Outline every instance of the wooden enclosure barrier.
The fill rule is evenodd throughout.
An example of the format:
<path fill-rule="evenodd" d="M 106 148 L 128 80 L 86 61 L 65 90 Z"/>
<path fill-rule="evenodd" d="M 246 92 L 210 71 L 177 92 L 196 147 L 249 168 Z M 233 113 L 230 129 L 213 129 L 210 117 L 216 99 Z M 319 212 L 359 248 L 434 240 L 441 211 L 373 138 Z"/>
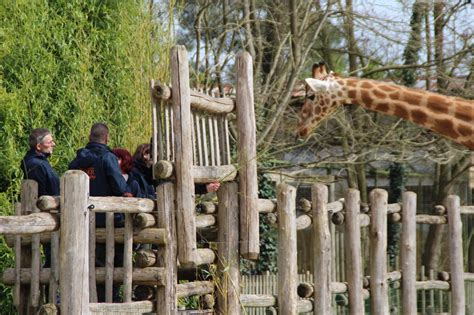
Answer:
<path fill-rule="evenodd" d="M 235 143 L 238 152 L 237 163 L 239 167 L 239 187 L 238 191 L 240 219 L 240 254 L 247 259 L 257 259 L 259 254 L 259 224 L 256 148 L 256 131 L 253 101 L 253 77 L 251 56 L 247 52 L 238 53 L 236 60 L 236 91 L 235 100 L 228 97 L 215 97 L 190 89 L 187 53 L 184 46 L 174 46 L 171 53 L 171 66 L 172 88 L 152 80 L 150 92 L 152 101 L 154 177 L 164 179 L 173 177 L 176 182 L 178 235 L 178 257 L 181 264 L 196 265 L 196 238 L 197 218 L 194 212 L 194 183 L 222 182 L 233 181 L 238 171 L 231 161 L 231 149 L 228 113 L 235 112 L 236 120 L 237 143 Z"/>

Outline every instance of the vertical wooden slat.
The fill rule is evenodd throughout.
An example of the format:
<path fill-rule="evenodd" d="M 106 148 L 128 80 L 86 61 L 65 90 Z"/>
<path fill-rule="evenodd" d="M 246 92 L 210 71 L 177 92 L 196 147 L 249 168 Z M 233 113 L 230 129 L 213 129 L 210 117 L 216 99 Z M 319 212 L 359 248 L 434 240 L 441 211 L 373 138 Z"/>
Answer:
<path fill-rule="evenodd" d="M 88 274 L 89 280 L 89 301 L 93 303 L 98 301 L 96 283 L 95 267 L 96 257 L 96 217 L 95 219 L 96 214 L 93 212 L 89 212 L 89 236 L 88 240 L 89 244 L 89 251 L 88 255 L 89 259 L 89 276 Z"/>
<path fill-rule="evenodd" d="M 219 140 L 219 145 L 220 149 L 219 152 L 220 160 L 222 165 L 226 165 L 230 164 L 230 162 L 227 158 L 227 151 L 226 140 L 228 136 L 226 133 L 225 126 L 225 119 L 224 121 L 225 113 L 224 115 L 220 115 L 216 118 L 217 120 L 218 128 L 217 128 L 220 135 Z"/>
<path fill-rule="evenodd" d="M 174 198 L 174 188 L 172 183 L 165 183 L 157 187 L 157 228 L 166 228 L 166 246 L 160 246 L 157 251 L 157 266 L 166 268 L 165 286 L 157 286 L 156 310 L 160 310 L 160 314 L 167 315 L 176 314 L 176 295 L 177 273 L 177 267 L 176 263 L 177 259 L 176 228 Z"/>
<path fill-rule="evenodd" d="M 38 186 L 36 181 L 30 180 L 23 180 L 21 190 L 21 215 L 29 215 L 36 206 L 36 203 L 38 191 Z M 20 294 L 19 311 L 18 309 L 19 314 L 26 314 L 31 311 L 35 311 L 28 308 L 31 306 L 31 290 L 30 285 L 21 285 Z M 29 245 L 21 246 L 21 260 L 20 262 L 21 268 L 31 268 L 32 252 L 31 244 Z"/>
<path fill-rule="evenodd" d="M 238 185 L 234 182 L 227 182 L 222 184 L 217 193 L 219 202 L 218 207 L 218 240 L 217 244 L 218 266 L 218 273 L 221 289 L 217 290 L 217 314 L 240 314 L 240 279 L 239 256 L 238 201 Z"/>
<path fill-rule="evenodd" d="M 22 308 L 20 308 L 21 302 L 21 288 L 22 290 L 20 273 L 22 265 L 22 252 L 21 239 L 21 235 L 17 235 L 15 238 L 15 284 L 13 294 L 13 302 L 19 314 L 21 314 Z M 19 203 L 15 203 L 15 216 L 22 216 L 22 210 L 21 203 L 17 202 Z"/>
<path fill-rule="evenodd" d="M 360 209 L 360 191 L 350 188 L 346 194 L 345 203 L 346 214 L 345 227 L 345 249 L 348 251 L 346 261 L 346 270 L 348 286 L 349 304 L 349 313 L 355 315 L 364 314 L 364 302 L 362 294 L 363 285 L 362 284 L 362 277 L 363 273 L 362 268 L 361 246 L 359 213 Z"/>
<path fill-rule="evenodd" d="M 421 313 L 424 314 L 426 313 L 426 290 L 422 289 L 420 293 L 421 293 Z M 420 279 L 421 281 L 425 281 L 425 266 L 421 266 L 420 271 Z"/>
<path fill-rule="evenodd" d="M 105 300 L 108 304 L 113 302 L 113 280 L 114 266 L 115 246 L 114 233 L 115 235 L 114 220 L 114 213 L 108 212 L 106 215 L 106 240 L 105 271 Z"/>
<path fill-rule="evenodd" d="M 204 153 L 204 166 L 209 166 L 209 154 L 207 136 L 206 121 L 204 116 L 201 116 L 202 137 L 202 138 Z"/>
<path fill-rule="evenodd" d="M 401 242 L 400 246 L 401 256 L 402 282 L 402 310 L 404 314 L 416 314 L 417 310 L 417 294 L 415 285 L 416 283 L 416 199 L 417 197 L 415 193 L 411 192 L 403 192 L 402 221 Z"/>
<path fill-rule="evenodd" d="M 157 133 L 155 137 L 157 142 L 156 147 L 157 152 L 154 156 L 154 164 L 159 160 L 166 160 L 167 153 L 165 149 L 166 143 L 165 132 L 166 134 L 164 122 L 166 118 L 165 113 L 165 107 L 168 106 L 164 101 L 160 101 L 154 104 L 156 110 L 156 114 L 155 112 L 157 124 Z M 155 159 L 156 156 L 156 161 Z"/>
<path fill-rule="evenodd" d="M 52 304 L 56 302 L 56 296 L 58 291 L 59 279 L 59 231 L 55 231 L 51 233 L 51 267 L 50 265 L 51 270 L 49 282 L 49 300 Z"/>
<path fill-rule="evenodd" d="M 60 244 L 60 272 L 61 314 L 89 314 L 89 280 L 88 276 L 89 271 L 88 254 L 88 247 L 89 243 L 85 241 L 89 235 L 89 213 L 88 209 L 89 179 L 87 175 L 81 171 L 67 171 L 61 178 L 60 182 L 61 200 L 61 214 L 60 231 L 61 235 Z"/>
<path fill-rule="evenodd" d="M 196 261 L 196 237 L 194 193 L 194 182 L 192 174 L 192 153 L 191 131 L 189 127 L 191 123 L 190 90 L 189 85 L 189 75 L 187 51 L 184 46 L 173 46 L 171 53 L 172 80 L 173 92 L 172 96 L 173 104 L 173 113 L 174 155 L 176 183 L 176 191 L 178 246 L 178 255 L 179 259 L 182 264 L 194 264 Z"/>
<path fill-rule="evenodd" d="M 459 196 L 451 195 L 446 198 L 446 203 L 448 222 L 449 243 L 451 280 L 451 297 L 452 303 L 451 314 L 456 315 L 460 315 L 465 313 L 465 296 L 464 277 L 463 254 L 462 231 L 462 224 L 460 210 L 460 200 Z"/>
<path fill-rule="evenodd" d="M 35 310 L 39 307 L 40 291 L 39 277 L 40 269 L 40 233 L 32 234 L 31 253 L 32 254 L 31 261 L 31 276 L 30 287 L 31 301 L 31 305 Z M 30 201 L 31 201 L 30 210 L 34 213 L 39 213 L 40 211 L 36 205 L 36 201 L 38 197 L 38 191 L 36 187 L 36 191 L 33 191 Z"/>
<path fill-rule="evenodd" d="M 211 116 L 207 116 L 207 123 L 209 134 L 210 152 L 211 166 L 215 166 L 216 165 L 216 161 L 215 157 L 216 153 L 215 146 L 215 141 L 214 137 L 215 133 L 214 134 L 213 127 L 212 118 Z"/>
<path fill-rule="evenodd" d="M 241 250 L 241 254 L 244 258 L 251 259 L 257 259 L 260 251 L 259 228 L 259 214 L 257 205 L 258 199 L 256 140 L 256 132 L 254 106 L 253 85 L 253 73 L 252 58 L 248 52 L 242 52 L 237 55 L 236 68 L 237 77 L 236 92 L 236 108 L 238 131 L 239 135 L 238 137 L 239 145 L 238 162 L 240 167 L 239 174 L 239 191 Z"/>
<path fill-rule="evenodd" d="M 156 102 L 153 96 L 153 93 L 154 81 L 152 78 L 150 81 L 150 88 L 149 86 L 150 92 L 151 107 L 152 117 L 152 146 L 151 151 L 153 159 L 153 163 L 155 164 L 159 159 L 158 158 L 158 141 L 162 142 L 161 138 L 158 137 L 158 131 L 160 127 L 161 123 L 158 118 L 158 111 Z"/>
<path fill-rule="evenodd" d="M 165 139 L 166 153 L 164 159 L 167 160 L 171 161 L 172 160 L 171 147 L 173 145 L 171 133 L 172 133 L 171 123 L 172 123 L 171 115 L 170 110 L 171 112 L 171 108 L 168 104 L 164 104 L 164 114 L 165 134 Z"/>
<path fill-rule="evenodd" d="M 278 222 L 278 255 L 277 259 L 278 267 L 278 309 L 280 314 L 297 314 L 297 250 L 296 207 L 296 189 L 284 183 L 277 185 L 277 200 Z"/>
<path fill-rule="evenodd" d="M 201 126 L 201 120 L 199 112 L 195 112 L 194 122 L 195 124 L 194 128 L 196 129 L 197 148 L 198 154 L 198 159 L 199 161 L 197 165 L 201 166 L 205 165 L 203 163 L 203 150 L 202 145 Z"/>
<path fill-rule="evenodd" d="M 332 298 L 331 291 L 331 243 L 329 228 L 327 208 L 328 198 L 328 190 L 326 186 L 322 184 L 314 184 L 312 187 L 312 201 L 313 223 L 313 252 L 314 264 L 313 268 L 314 284 L 314 300 L 313 309 L 315 314 L 323 314 L 321 315 L 332 314 L 331 303 Z"/>
<path fill-rule="evenodd" d="M 230 135 L 227 116 L 224 116 L 224 123 L 225 129 L 224 127 L 226 138 L 225 136 L 226 146 L 227 164 L 231 164 L 231 159 L 230 140 Z"/>
<path fill-rule="evenodd" d="M 132 271 L 133 267 L 132 262 L 133 240 L 133 221 L 132 214 L 126 212 L 125 217 L 125 225 L 124 242 L 123 265 L 124 274 L 123 283 L 123 299 L 125 303 L 132 301 Z"/>
<path fill-rule="evenodd" d="M 387 243 L 387 206 L 388 195 L 386 191 L 381 189 L 373 189 L 370 194 L 371 211 L 370 234 L 370 279 L 371 301 L 371 314 L 389 314 L 388 294 L 387 271 L 387 259 L 386 255 Z"/>
<path fill-rule="evenodd" d="M 220 131 L 218 127 L 217 117 L 214 114 L 212 117 L 213 128 L 214 132 L 215 146 L 215 153 L 216 165 L 222 165 L 221 163 L 221 159 L 220 154 L 221 156 L 220 140 L 220 136 L 219 138 Z"/>

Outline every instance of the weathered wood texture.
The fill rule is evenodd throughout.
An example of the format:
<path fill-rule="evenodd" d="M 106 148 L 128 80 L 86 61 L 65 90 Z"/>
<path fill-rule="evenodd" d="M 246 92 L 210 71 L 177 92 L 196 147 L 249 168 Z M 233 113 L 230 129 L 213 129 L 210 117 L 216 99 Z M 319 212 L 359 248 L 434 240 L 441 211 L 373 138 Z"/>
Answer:
<path fill-rule="evenodd" d="M 20 235 L 34 234 L 49 231 L 53 231 L 58 229 L 59 225 L 56 219 L 56 216 L 48 213 L 32 213 L 32 214 L 21 216 L 0 216 L 0 234 L 22 234 Z"/>
<path fill-rule="evenodd" d="M 218 259 L 217 268 L 221 288 L 217 292 L 217 312 L 224 314 L 240 314 L 240 275 L 239 244 L 238 190 L 238 186 L 235 182 L 223 183 L 217 193 L 219 202 L 218 207 L 218 236 L 217 251 Z"/>
<path fill-rule="evenodd" d="M 377 189 L 373 189 L 370 194 L 371 213 L 370 236 L 370 270 L 371 310 L 371 314 L 389 314 L 387 274 L 387 260 L 386 256 L 387 242 L 387 206 L 388 195 L 385 190 Z"/>
<path fill-rule="evenodd" d="M 166 272 L 164 268 L 158 267 L 150 267 L 146 268 L 133 268 L 132 274 L 133 284 L 154 285 L 164 285 L 163 279 L 164 279 Z M 14 268 L 8 268 L 3 272 L 2 279 L 2 283 L 9 285 L 15 284 L 15 272 Z M 31 280 L 31 268 L 22 268 L 20 272 L 20 279 L 22 284 L 29 284 Z M 40 284 L 47 284 L 51 274 L 51 268 L 42 268 L 39 274 Z M 121 284 L 123 281 L 123 277 L 124 273 L 123 268 L 114 268 L 113 281 L 117 284 Z M 105 282 L 105 267 L 96 267 L 96 281 L 101 284 Z"/>
<path fill-rule="evenodd" d="M 132 262 L 133 240 L 133 220 L 131 214 L 127 213 L 125 216 L 125 223 L 124 230 L 125 228 L 124 241 L 123 266 L 124 271 L 123 286 L 123 301 L 127 303 L 132 301 Z"/>
<path fill-rule="evenodd" d="M 277 259 L 278 269 L 278 283 L 282 285 L 278 285 L 278 310 L 283 314 L 296 314 L 297 310 L 297 247 L 296 210 L 296 189 L 284 183 L 277 185 L 277 203 L 279 223 L 278 234 L 278 255 Z"/>
<path fill-rule="evenodd" d="M 462 224 L 460 210 L 460 198 L 457 196 L 451 195 L 446 198 L 446 205 L 448 218 L 449 248 L 451 279 L 451 298 L 452 304 L 451 313 L 455 315 L 460 315 L 465 313 L 465 298 L 464 275 L 463 254 L 462 231 Z"/>
<path fill-rule="evenodd" d="M 155 209 L 155 204 L 153 200 L 145 198 L 140 198 L 118 197 L 106 196 L 108 197 L 88 197 L 88 203 L 92 212 L 116 212 L 131 213 L 150 212 Z M 45 211 L 56 210 L 60 208 L 60 196 L 41 196 L 37 203 L 38 206 L 41 211 Z"/>
<path fill-rule="evenodd" d="M 179 259 L 182 264 L 194 264 L 196 260 L 196 232 L 194 208 L 194 182 L 192 174 L 193 158 L 192 146 L 191 121 L 190 94 L 188 60 L 187 52 L 184 46 L 177 45 L 172 48 L 171 53 L 171 78 L 173 89 L 172 101 L 173 105 L 173 124 L 175 159 L 176 193 L 176 207 L 178 250 L 178 255 Z"/>
<path fill-rule="evenodd" d="M 416 279 L 416 224 L 415 220 L 416 214 L 416 194 L 412 192 L 405 192 L 403 195 L 402 226 L 400 250 L 401 254 L 401 268 L 403 272 L 402 283 L 402 310 L 404 314 L 416 314 L 417 310 Z"/>
<path fill-rule="evenodd" d="M 22 265 L 22 255 L 21 236 L 16 236 L 14 245 L 15 261 L 15 276 L 13 294 L 12 299 L 13 297 L 13 304 L 17 310 L 19 314 L 23 314 L 23 310 L 20 306 L 21 302 L 21 290 L 22 290 L 20 278 L 20 272 Z M 15 205 L 15 216 L 21 216 L 22 212 L 21 203 L 17 202 Z"/>
<path fill-rule="evenodd" d="M 233 181 L 237 174 L 237 168 L 233 165 L 216 165 L 214 166 L 192 166 L 192 170 L 191 172 L 195 183 L 208 183 L 217 181 L 222 182 L 229 181 Z M 166 179 L 171 177 L 174 175 L 175 171 L 173 162 L 164 160 L 160 160 L 155 164 L 153 169 L 154 173 L 157 178 Z"/>
<path fill-rule="evenodd" d="M 175 314 L 177 306 L 176 288 L 177 282 L 177 264 L 176 224 L 175 217 L 174 188 L 172 183 L 165 183 L 157 186 L 157 197 L 158 207 L 160 210 L 157 214 L 157 226 L 165 229 L 166 232 L 165 237 L 167 241 L 167 246 L 159 248 L 157 251 L 157 259 L 156 257 L 157 266 L 163 267 L 167 272 L 164 279 L 164 286 L 160 287 L 157 287 L 156 302 L 156 309 L 161 311 L 163 315 L 168 315 Z"/>
<path fill-rule="evenodd" d="M 258 258 L 260 249 L 259 238 L 259 216 L 257 204 L 258 198 L 256 139 L 256 132 L 254 106 L 252 58 L 248 52 L 242 52 L 237 55 L 236 66 L 237 79 L 236 86 L 236 109 L 238 132 L 238 144 L 239 186 L 240 226 L 241 255 L 245 258 L 254 260 Z"/>
<path fill-rule="evenodd" d="M 88 208 L 89 178 L 83 171 L 67 171 L 61 178 L 60 182 L 61 200 L 62 207 L 61 218 L 60 261 L 60 281 L 61 303 L 60 308 L 62 314 L 89 314 L 89 278 L 85 275 L 89 275 L 88 249 L 88 244 L 87 240 L 89 236 L 89 215 Z"/>
<path fill-rule="evenodd" d="M 105 259 L 106 263 L 105 268 L 105 301 L 109 303 L 113 303 L 113 282 L 114 266 L 115 246 L 115 242 L 114 237 L 115 233 L 114 220 L 114 213 L 106 213 L 106 238 L 105 242 L 106 244 L 106 254 Z M 91 292 L 96 287 L 94 284 L 94 287 L 91 287 Z M 95 278 L 96 273 L 93 271 L 93 275 Z M 95 270 L 95 261 L 93 267 Z M 91 267 L 92 270 L 92 264 Z"/>
<path fill-rule="evenodd" d="M 225 97 L 222 98 L 214 97 L 208 95 L 197 91 L 191 90 L 190 93 L 190 102 L 192 107 L 196 109 L 211 113 L 231 113 L 234 109 L 234 102 L 231 98 Z M 155 80 L 153 88 L 153 96 L 160 100 L 169 101 L 173 93 L 172 88 L 165 85 Z"/>
<path fill-rule="evenodd" d="M 156 224 L 156 220 L 153 214 L 147 213 L 139 213 L 135 215 L 133 223 L 135 228 L 140 229 L 142 229 L 152 227 Z"/>
<path fill-rule="evenodd" d="M 195 295 L 199 295 L 212 294 L 214 291 L 214 286 L 213 282 L 209 281 L 193 281 L 195 282 L 182 283 L 177 285 L 176 288 L 176 297 L 179 298 L 187 297 Z"/>
<path fill-rule="evenodd" d="M 313 227 L 313 237 L 314 247 L 313 251 L 314 259 L 313 273 L 314 277 L 314 312 L 317 314 L 331 314 L 332 310 L 331 305 L 331 246 L 331 238 L 329 228 L 327 205 L 328 201 L 328 190 L 326 186 L 322 184 L 316 184 L 312 186 Z"/>
<path fill-rule="evenodd" d="M 134 231 L 133 238 L 134 243 L 162 245 L 166 244 L 165 233 L 165 229 L 157 228 L 146 228 L 138 231 Z M 96 242 L 101 243 L 106 243 L 106 228 L 97 228 L 96 231 Z M 116 243 L 124 243 L 124 228 L 116 228 L 115 231 L 114 239 Z M 40 240 L 42 244 L 49 242 L 51 238 L 51 233 L 47 232 L 41 234 L 41 239 Z M 6 235 L 5 239 L 9 246 L 13 246 L 14 236 L 10 235 Z M 22 245 L 27 245 L 31 244 L 31 236 L 26 236 L 22 238 Z"/>
<path fill-rule="evenodd" d="M 345 236 L 345 245 L 347 250 L 345 262 L 346 275 L 348 284 L 349 309 L 349 313 L 354 315 L 363 314 L 364 312 L 364 302 L 362 294 L 362 276 L 363 272 L 362 267 L 361 235 L 360 230 L 359 216 L 360 206 L 360 191 L 353 189 L 349 189 L 346 194 L 345 203 L 346 211 Z"/>

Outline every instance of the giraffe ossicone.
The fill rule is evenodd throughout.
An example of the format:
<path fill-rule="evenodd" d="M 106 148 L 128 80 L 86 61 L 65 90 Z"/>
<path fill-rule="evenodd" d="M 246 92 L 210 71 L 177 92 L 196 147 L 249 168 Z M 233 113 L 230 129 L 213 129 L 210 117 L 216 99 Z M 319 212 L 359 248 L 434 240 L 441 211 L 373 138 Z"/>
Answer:
<path fill-rule="evenodd" d="M 448 138 L 474 151 L 474 101 L 456 97 L 447 96 L 420 89 L 415 89 L 397 85 L 392 83 L 352 77 L 344 78 L 338 76 L 333 73 L 327 73 L 324 64 L 314 64 L 313 69 L 313 78 L 306 79 L 307 97 L 300 113 L 298 125 L 298 134 L 303 137 L 307 136 L 318 124 L 322 120 L 336 110 L 339 106 L 349 104 L 359 105 L 368 109 L 407 120 Z"/>

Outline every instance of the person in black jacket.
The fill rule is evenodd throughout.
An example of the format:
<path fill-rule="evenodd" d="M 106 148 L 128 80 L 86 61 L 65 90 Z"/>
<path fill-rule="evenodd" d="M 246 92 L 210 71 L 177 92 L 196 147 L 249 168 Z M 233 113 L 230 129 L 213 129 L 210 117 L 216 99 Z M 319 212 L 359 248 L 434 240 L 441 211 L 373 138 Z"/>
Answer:
<path fill-rule="evenodd" d="M 146 191 L 142 191 L 141 185 L 139 185 L 139 178 L 133 175 L 132 174 L 133 163 L 131 154 L 127 149 L 121 148 L 115 148 L 111 151 L 117 156 L 120 169 L 121 169 L 122 175 L 126 181 L 128 190 L 131 192 L 134 197 L 144 198 L 148 198 Z M 140 180 L 145 181 L 143 178 Z"/>
<path fill-rule="evenodd" d="M 56 196 L 60 194 L 60 181 L 58 176 L 51 166 L 48 160 L 49 157 L 53 152 L 55 145 L 51 132 L 45 128 L 36 128 L 31 131 L 28 141 L 30 150 L 26 154 L 21 163 L 21 168 L 24 174 L 24 179 L 28 179 L 35 180 L 38 184 L 38 197 L 45 195 L 52 196 Z M 51 247 L 49 243 L 44 245 L 45 262 L 44 262 L 43 267 L 48 268 L 51 266 Z M 48 290 L 46 287 L 46 293 Z"/>
<path fill-rule="evenodd" d="M 128 191 L 126 182 L 121 172 L 117 158 L 107 145 L 109 138 L 109 130 L 106 124 L 102 123 L 95 123 L 90 130 L 89 143 L 83 148 L 77 151 L 77 156 L 69 165 L 69 169 L 77 169 L 82 170 L 88 174 L 90 183 L 90 196 L 123 196 L 130 197 L 133 195 Z M 106 250 L 104 244 L 96 244 L 96 266 L 105 267 L 105 254 Z M 116 244 L 115 249 L 114 265 L 120 267 L 123 263 L 123 246 Z M 114 227 L 124 227 L 124 215 L 120 213 L 114 213 Z M 96 227 L 105 227 L 105 213 L 96 213 Z M 97 285 L 98 302 L 105 302 L 105 289 L 104 285 Z M 119 303 L 119 287 L 114 285 L 114 301 Z"/>
<path fill-rule="evenodd" d="M 30 148 L 23 159 L 21 164 L 21 168 L 24 174 L 24 179 L 30 179 L 35 180 L 38 184 L 38 196 L 48 195 L 51 196 L 55 196 L 59 195 L 59 177 L 53 169 L 48 161 L 49 156 L 51 155 L 56 144 L 53 139 L 51 132 L 45 128 L 38 128 L 33 130 L 29 136 L 29 146 Z"/>

